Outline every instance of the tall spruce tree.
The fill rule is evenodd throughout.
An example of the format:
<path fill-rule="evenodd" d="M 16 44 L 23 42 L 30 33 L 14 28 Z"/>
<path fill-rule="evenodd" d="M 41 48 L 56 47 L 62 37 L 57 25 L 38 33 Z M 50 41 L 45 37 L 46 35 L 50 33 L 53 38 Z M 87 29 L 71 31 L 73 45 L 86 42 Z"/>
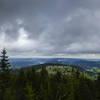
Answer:
<path fill-rule="evenodd" d="M 0 100 L 4 100 L 5 95 L 6 91 L 7 87 L 8 89 L 10 85 L 10 65 L 8 61 L 8 56 L 6 56 L 7 52 L 5 48 L 4 48 L 1 53 L 2 55 L 0 57 L 1 57 L 0 66 Z"/>
<path fill-rule="evenodd" d="M 10 72 L 10 63 L 8 61 L 8 56 L 6 55 L 7 53 L 6 49 L 4 48 L 1 53 L 2 55 L 0 57 L 1 57 L 0 70 L 1 72 L 5 72 L 6 74 Z"/>

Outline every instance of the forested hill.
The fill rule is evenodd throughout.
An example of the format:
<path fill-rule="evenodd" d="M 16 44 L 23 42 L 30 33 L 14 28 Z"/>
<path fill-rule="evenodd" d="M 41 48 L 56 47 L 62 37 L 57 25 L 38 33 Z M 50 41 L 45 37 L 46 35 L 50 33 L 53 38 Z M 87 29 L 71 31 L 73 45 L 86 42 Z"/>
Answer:
<path fill-rule="evenodd" d="M 98 59 L 78 59 L 64 58 L 12 58 L 11 57 L 10 62 L 13 67 L 14 68 L 18 68 L 30 66 L 35 65 L 48 63 L 55 64 L 60 64 L 69 65 L 73 65 L 85 68 L 91 68 L 96 67 L 100 68 L 100 60 Z"/>
<path fill-rule="evenodd" d="M 94 77 L 97 77 L 98 73 L 100 73 L 100 63 L 99 59 L 78 59 L 64 58 L 14 58 L 10 59 L 10 62 L 12 66 L 12 68 L 17 70 L 18 69 L 23 68 L 27 68 L 32 66 L 36 68 L 36 69 L 40 69 L 42 64 L 49 65 L 54 66 L 52 67 L 56 66 L 60 66 L 60 67 L 64 66 L 66 67 L 71 66 L 75 66 L 79 68 L 80 70 L 84 70 L 84 72 L 89 74 L 90 75 Z M 68 68 L 63 68 L 61 69 L 66 71 L 64 72 L 68 71 L 66 69 Z M 53 70 L 52 72 L 54 72 Z"/>

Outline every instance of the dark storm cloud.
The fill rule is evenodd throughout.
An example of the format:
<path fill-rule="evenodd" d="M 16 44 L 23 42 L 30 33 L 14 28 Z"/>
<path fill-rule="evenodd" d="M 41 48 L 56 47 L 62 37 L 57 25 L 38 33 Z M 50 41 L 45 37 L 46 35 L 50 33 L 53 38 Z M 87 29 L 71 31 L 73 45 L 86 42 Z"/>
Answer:
<path fill-rule="evenodd" d="M 100 52 L 100 46 L 99 48 L 100 40 L 99 41 L 100 33 L 100 12 L 99 14 L 100 6 L 100 1 L 98 0 L 0 0 L 0 36 L 1 34 L 0 41 L 0 47 L 4 47 L 3 46 L 7 47 L 9 52 L 12 57 L 15 52 L 16 57 L 19 53 L 19 55 L 26 56 L 51 56 L 64 55 L 66 56 L 70 54 L 71 57 L 74 54 L 99 54 Z"/>

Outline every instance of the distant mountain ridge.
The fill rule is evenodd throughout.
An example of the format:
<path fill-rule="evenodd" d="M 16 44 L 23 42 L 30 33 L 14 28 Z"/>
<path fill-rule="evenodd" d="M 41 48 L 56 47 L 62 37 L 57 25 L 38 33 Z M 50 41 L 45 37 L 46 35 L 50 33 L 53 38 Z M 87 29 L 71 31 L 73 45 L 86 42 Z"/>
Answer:
<path fill-rule="evenodd" d="M 68 58 L 10 58 L 10 62 L 13 68 L 17 68 L 26 67 L 34 65 L 43 64 L 47 63 L 56 64 L 73 65 L 85 68 L 98 67 L 100 68 L 100 60 L 98 59 L 82 59 Z"/>

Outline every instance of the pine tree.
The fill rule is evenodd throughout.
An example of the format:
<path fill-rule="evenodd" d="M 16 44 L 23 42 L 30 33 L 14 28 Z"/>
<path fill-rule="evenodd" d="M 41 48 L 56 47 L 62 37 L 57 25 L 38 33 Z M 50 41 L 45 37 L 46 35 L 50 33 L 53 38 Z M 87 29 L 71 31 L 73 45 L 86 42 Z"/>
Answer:
<path fill-rule="evenodd" d="M 1 57 L 0 68 L 0 100 L 3 100 L 4 98 L 5 92 L 6 94 L 6 89 L 9 88 L 10 84 L 10 65 L 8 61 L 8 56 L 6 56 L 7 52 L 5 48 L 4 48 L 2 52 L 1 51 L 2 55 L 0 57 Z"/>
<path fill-rule="evenodd" d="M 96 99 L 99 100 L 100 100 L 100 72 L 99 74 L 96 81 Z"/>
<path fill-rule="evenodd" d="M 10 71 L 10 63 L 8 61 L 8 56 L 6 56 L 7 52 L 5 48 L 4 48 L 1 53 L 2 55 L 0 57 L 1 57 L 0 70 L 2 72 L 9 73 Z"/>
<path fill-rule="evenodd" d="M 49 86 L 49 77 L 48 73 L 46 69 L 46 65 L 42 65 L 41 75 L 40 79 L 41 77 L 40 82 L 41 82 L 40 87 L 40 92 L 41 98 L 39 99 L 44 100 L 48 100 Z"/>
<path fill-rule="evenodd" d="M 25 73 L 23 69 L 20 69 L 15 83 L 15 88 L 16 94 L 15 98 L 17 98 L 14 100 L 25 100 L 25 96 L 26 90 L 25 92 L 26 84 L 27 81 Z"/>
<path fill-rule="evenodd" d="M 76 71 L 76 78 L 79 79 L 80 75 L 80 73 L 78 69 Z"/>

